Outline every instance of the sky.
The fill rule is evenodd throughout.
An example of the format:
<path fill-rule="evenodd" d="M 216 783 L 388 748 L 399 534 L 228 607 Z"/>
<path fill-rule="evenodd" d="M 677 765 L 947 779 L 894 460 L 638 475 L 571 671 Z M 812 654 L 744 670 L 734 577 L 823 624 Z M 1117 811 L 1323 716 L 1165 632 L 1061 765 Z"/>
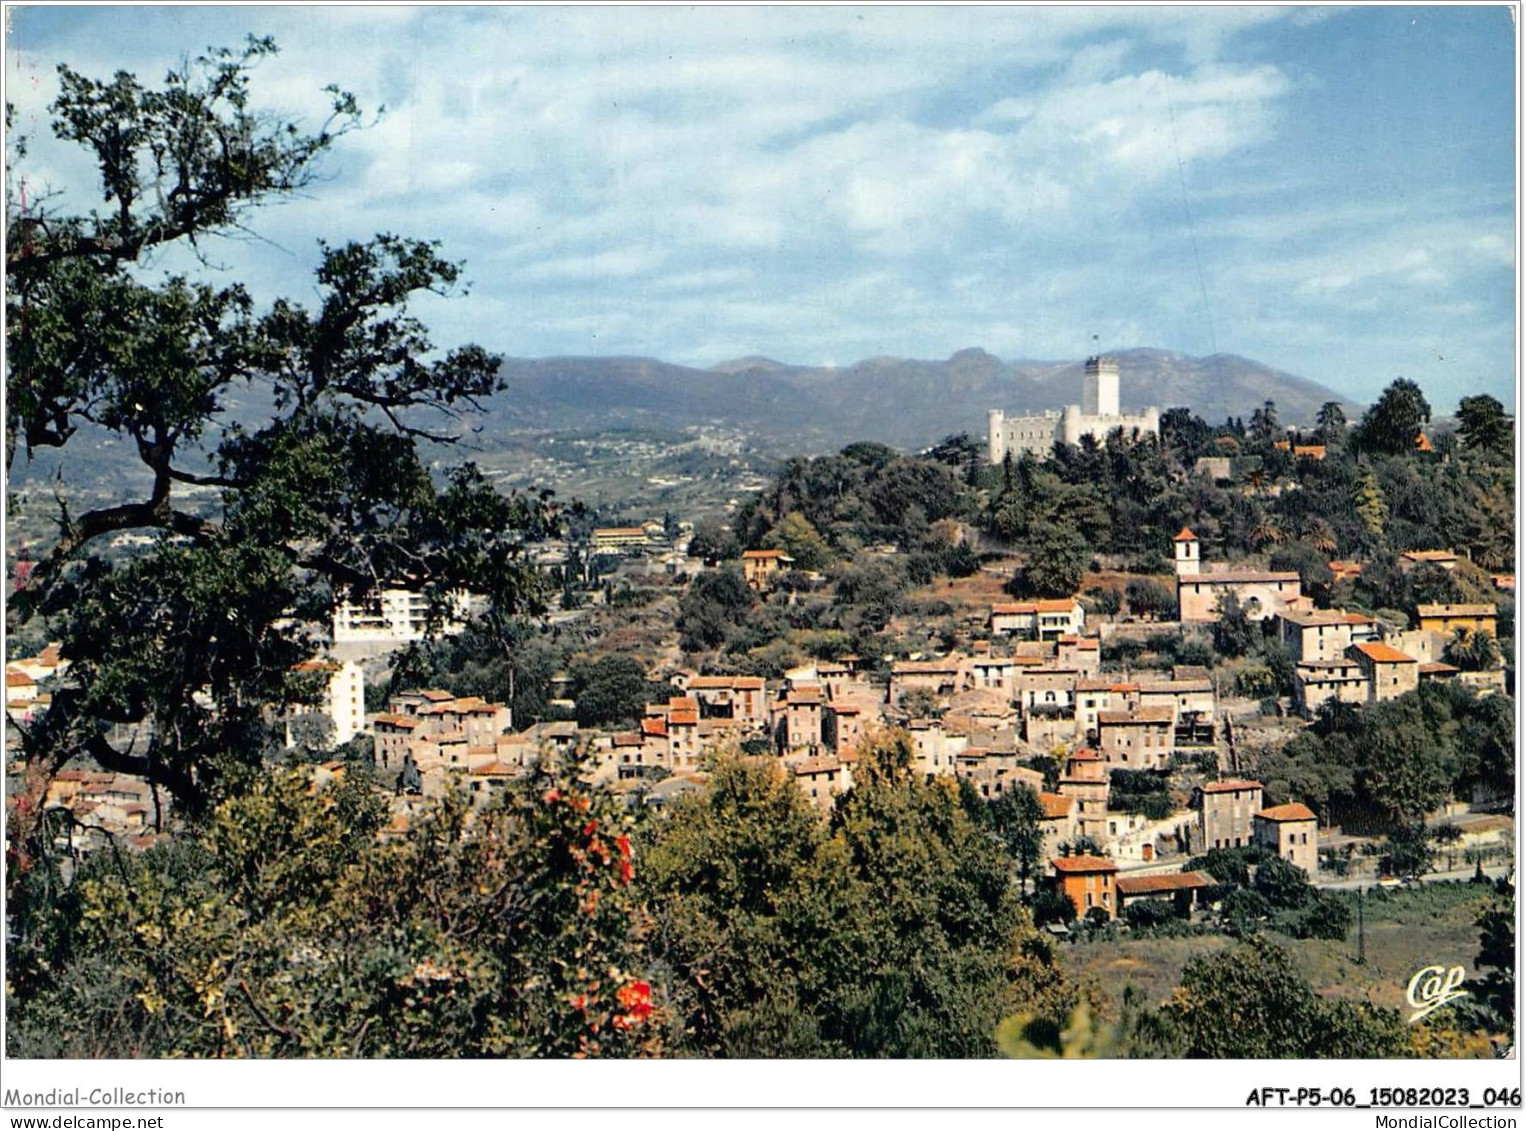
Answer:
<path fill-rule="evenodd" d="M 845 365 L 882 354 L 934 359 L 976 346 L 1008 359 L 1066 359 L 1135 346 L 1241 354 L 1369 402 L 1398 375 L 1419 381 L 1439 415 L 1477 391 L 1515 402 L 1515 25 L 1508 7 L 739 7 L 215 7 L 9 7 L 5 93 L 32 145 L 10 184 L 88 202 L 89 161 L 48 137 L 57 63 L 103 78 L 122 68 L 149 82 L 209 46 L 238 46 L 249 33 L 274 35 L 282 53 L 261 63 L 252 82 L 256 104 L 317 127 L 333 82 L 381 117 L 337 143 L 309 191 L 251 217 L 256 236 L 216 242 L 211 258 L 264 302 L 280 295 L 311 302 L 319 239 L 336 243 L 384 231 L 440 240 L 446 256 L 464 262 L 468 293 L 417 305 L 441 346 L 473 341 L 508 356 L 641 355 L 699 367 L 754 354 L 793 363 Z M 171 256 L 154 269 L 187 269 Z"/>

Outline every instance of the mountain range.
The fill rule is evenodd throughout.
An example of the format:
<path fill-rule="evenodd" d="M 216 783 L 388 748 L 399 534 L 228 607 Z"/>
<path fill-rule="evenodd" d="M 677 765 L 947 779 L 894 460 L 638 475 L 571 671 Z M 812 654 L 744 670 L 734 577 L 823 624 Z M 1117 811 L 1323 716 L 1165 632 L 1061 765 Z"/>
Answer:
<path fill-rule="evenodd" d="M 501 429 L 578 430 L 617 427 L 671 429 L 710 424 L 742 429 L 801 451 L 832 450 L 854 440 L 873 440 L 908 449 L 924 448 L 955 432 L 984 436 L 987 409 L 999 408 L 1011 415 L 1055 409 L 1080 401 L 1084 361 L 1005 361 L 979 348 L 961 350 L 943 361 L 878 357 L 840 368 L 792 365 L 762 357 L 739 358 L 702 369 L 635 357 L 507 358 L 502 369 L 509 388 L 484 405 L 489 410 L 473 420 L 489 433 Z M 1284 424 L 1311 423 L 1325 401 L 1343 402 L 1350 416 L 1357 409 L 1338 393 L 1316 383 L 1230 353 L 1198 357 L 1158 349 L 1138 348 L 1109 353 L 1119 362 L 1122 409 L 1187 407 L 1213 424 L 1231 415 L 1245 417 L 1272 399 Z"/>
<path fill-rule="evenodd" d="M 1010 416 L 1079 403 L 1084 361 L 1005 361 L 979 348 L 962 350 L 941 361 L 877 357 L 845 367 L 801 366 L 750 356 L 699 369 L 636 357 L 505 358 L 502 371 L 508 387 L 456 422 L 479 452 L 514 433 L 635 429 L 674 434 L 691 427 L 713 426 L 752 435 L 759 447 L 781 454 L 819 454 L 856 441 L 877 441 L 906 450 L 921 450 L 954 433 L 967 432 L 983 444 L 987 409 L 1001 408 Z M 1353 420 L 1360 409 L 1326 387 L 1233 354 L 1200 357 L 1139 347 L 1110 353 L 1120 364 L 1121 407 L 1126 411 L 1184 406 L 1214 424 L 1231 415 L 1247 418 L 1268 399 L 1275 402 L 1283 424 L 1311 424 L 1322 403 L 1340 400 Z M 145 473 L 130 444 L 88 425 L 66 451 L 45 449 L 13 468 L 13 485 L 37 485 L 60 473 L 76 483 L 97 479 L 136 491 Z M 257 386 L 230 390 L 221 419 L 255 427 L 273 411 L 267 389 Z M 420 422 L 439 427 L 438 416 Z"/>

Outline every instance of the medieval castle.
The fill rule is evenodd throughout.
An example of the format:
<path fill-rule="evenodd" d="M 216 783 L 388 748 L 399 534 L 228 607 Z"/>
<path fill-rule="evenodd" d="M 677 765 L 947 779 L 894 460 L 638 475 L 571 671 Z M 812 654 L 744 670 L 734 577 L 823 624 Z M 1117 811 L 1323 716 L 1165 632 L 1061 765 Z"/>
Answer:
<path fill-rule="evenodd" d="M 1083 435 L 1090 435 L 1101 442 L 1114 427 L 1159 435 L 1159 410 L 1152 406 L 1138 414 L 1123 415 L 1119 407 L 1119 367 L 1114 359 L 1103 357 L 1093 357 L 1086 360 L 1081 405 L 1069 404 L 1064 410 L 1007 419 L 1002 410 L 994 409 L 988 411 L 989 460 L 994 464 L 1002 462 L 1008 453 L 1016 457 L 1028 452 L 1041 459 L 1049 455 L 1056 441 L 1075 446 Z"/>

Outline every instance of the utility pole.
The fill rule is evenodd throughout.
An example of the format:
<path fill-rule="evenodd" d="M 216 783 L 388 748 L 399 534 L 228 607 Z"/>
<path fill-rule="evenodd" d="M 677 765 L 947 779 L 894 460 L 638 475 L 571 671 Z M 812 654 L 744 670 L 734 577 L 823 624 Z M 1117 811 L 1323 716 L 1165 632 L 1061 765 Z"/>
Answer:
<path fill-rule="evenodd" d="M 1364 899 L 1365 889 L 1359 885 L 1357 890 L 1358 900 L 1358 955 L 1356 960 L 1358 964 L 1365 965 L 1365 938 Z"/>

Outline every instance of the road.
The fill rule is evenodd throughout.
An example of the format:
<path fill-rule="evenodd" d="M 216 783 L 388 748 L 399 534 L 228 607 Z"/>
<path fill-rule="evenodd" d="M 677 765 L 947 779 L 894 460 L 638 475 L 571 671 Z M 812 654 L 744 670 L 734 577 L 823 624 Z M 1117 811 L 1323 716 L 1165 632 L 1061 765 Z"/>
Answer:
<path fill-rule="evenodd" d="M 1314 885 L 1324 890 L 1354 890 L 1358 888 L 1370 888 L 1378 886 L 1375 878 L 1369 876 L 1332 882 L 1320 882 Z M 1422 877 L 1422 882 L 1437 882 L 1453 880 L 1469 880 L 1475 875 L 1475 869 L 1472 865 L 1449 871 L 1429 873 Z M 1492 880 L 1507 876 L 1513 871 L 1513 865 L 1507 862 L 1485 866 L 1484 871 Z"/>

